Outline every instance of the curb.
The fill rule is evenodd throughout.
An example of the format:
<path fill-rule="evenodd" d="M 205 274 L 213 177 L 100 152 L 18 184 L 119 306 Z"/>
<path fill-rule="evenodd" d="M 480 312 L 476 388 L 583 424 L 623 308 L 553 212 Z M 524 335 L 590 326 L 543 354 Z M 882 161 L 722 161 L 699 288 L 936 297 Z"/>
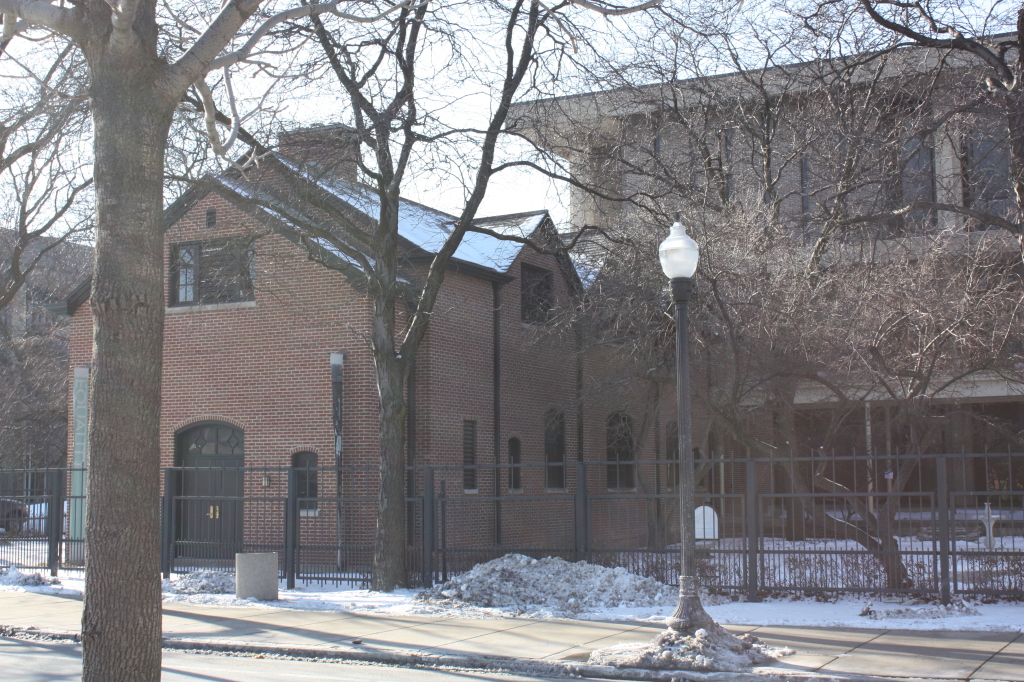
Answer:
<path fill-rule="evenodd" d="M 497 671 L 555 677 L 569 677 L 647 682 L 966 682 L 947 678 L 915 678 L 841 674 L 820 674 L 812 672 L 788 671 L 783 672 L 770 668 L 759 668 L 747 673 L 679 671 L 665 671 L 582 664 L 564 661 L 542 661 L 501 656 L 420 654 L 390 649 L 362 650 L 353 645 L 342 647 L 301 646 L 203 639 L 162 638 L 163 649 L 231 654 L 265 655 L 312 660 L 342 660 L 398 666 L 443 667 Z M 0 637 L 24 637 L 80 643 L 80 634 L 76 631 L 47 630 L 31 627 L 0 625 Z"/>

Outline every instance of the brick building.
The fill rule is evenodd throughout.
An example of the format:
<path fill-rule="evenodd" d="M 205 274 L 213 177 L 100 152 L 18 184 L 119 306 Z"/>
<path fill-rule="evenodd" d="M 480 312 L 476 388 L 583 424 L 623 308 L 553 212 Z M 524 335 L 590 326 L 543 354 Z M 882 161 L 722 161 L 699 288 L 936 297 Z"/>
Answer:
<path fill-rule="evenodd" d="M 324 559 L 341 546 L 359 549 L 353 562 L 367 565 L 375 525 L 378 449 L 378 403 L 373 360 L 368 341 L 372 308 L 364 289 L 330 265 L 345 255 L 300 236 L 291 218 L 316 211 L 289 196 L 283 177 L 313 168 L 278 153 L 248 175 L 233 170 L 190 189 L 166 210 L 165 264 L 166 302 L 160 457 L 164 467 L 187 467 L 168 483 L 177 499 L 175 553 L 186 558 L 227 559 L 237 550 L 279 547 L 290 467 L 304 499 L 300 506 L 303 541 L 327 546 Z M 635 460 L 655 458 L 654 439 L 637 439 L 631 431 L 644 415 L 630 415 L 628 392 L 585 399 L 582 393 L 583 358 L 573 337 L 549 323 L 557 311 L 570 309 L 580 282 L 572 261 L 481 233 L 468 233 L 452 260 L 408 384 L 407 456 L 410 466 L 435 467 L 433 491 L 447 495 L 451 531 L 445 541 L 454 546 L 571 547 L 572 519 L 559 510 L 577 489 L 576 461 L 615 462 L 595 469 L 586 480 L 593 492 L 626 494 L 638 487 Z M 401 201 L 400 224 L 405 278 L 421 276 L 453 217 L 410 201 Z M 340 164 L 340 172 L 316 175 L 313 181 L 351 219 L 369 225 L 374 218 L 375 194 L 354 180 L 354 164 Z M 62 312 L 71 318 L 71 374 L 84 382 L 93 349 L 88 280 L 67 298 Z M 484 218 L 478 224 L 500 233 L 555 239 L 554 226 L 546 211 Z M 69 405 L 72 421 L 82 425 L 68 436 L 73 466 L 84 465 L 84 393 L 73 391 Z M 623 539 L 644 534 L 643 518 L 609 520 L 600 534 Z M 409 497 L 423 496 L 424 473 L 409 475 Z M 418 533 L 418 511 L 410 505 L 410 539 Z M 606 353 L 594 361 L 605 374 L 613 365 Z M 509 499 L 503 508 L 491 498 Z"/>

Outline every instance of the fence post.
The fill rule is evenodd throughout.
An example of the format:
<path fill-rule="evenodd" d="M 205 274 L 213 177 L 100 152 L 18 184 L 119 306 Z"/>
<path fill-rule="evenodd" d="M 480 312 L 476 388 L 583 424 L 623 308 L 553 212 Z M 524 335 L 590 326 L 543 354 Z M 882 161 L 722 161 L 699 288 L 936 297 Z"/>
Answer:
<path fill-rule="evenodd" d="M 47 563 L 51 576 L 57 576 L 60 560 L 59 549 L 63 523 L 63 483 L 66 473 L 62 470 L 52 470 L 47 472 L 47 484 L 49 491 L 46 522 L 48 545 L 48 559 Z"/>
<path fill-rule="evenodd" d="M 174 483 L 174 473 L 172 469 L 164 468 L 164 475 L 163 496 L 161 502 L 161 567 L 164 579 L 170 579 L 172 570 L 174 539 L 173 524 L 173 516 L 175 488 Z"/>
<path fill-rule="evenodd" d="M 422 518 L 423 529 L 422 538 L 423 545 L 422 556 L 422 581 L 425 588 L 431 587 L 434 582 L 434 561 L 435 539 L 434 508 L 435 504 L 434 491 L 434 472 L 432 467 L 427 467 L 424 471 L 424 484 Z"/>
<path fill-rule="evenodd" d="M 586 560 L 588 551 L 587 542 L 589 522 L 589 516 L 587 506 L 587 483 L 586 468 L 584 462 L 577 462 L 576 467 L 577 492 L 575 502 L 575 561 Z"/>
<path fill-rule="evenodd" d="M 298 533 L 298 482 L 297 478 L 298 470 L 294 467 L 289 467 L 287 478 L 287 496 L 285 504 L 284 552 L 286 589 L 295 589 Z"/>
<path fill-rule="evenodd" d="M 940 593 L 943 604 L 949 604 L 951 599 L 950 562 L 948 493 L 946 462 L 944 455 L 935 458 L 938 516 L 938 525 L 940 585 Z"/>
<path fill-rule="evenodd" d="M 758 554 L 760 529 L 756 467 L 754 459 L 747 459 L 746 464 L 745 489 L 747 562 L 747 602 L 759 601 L 758 592 Z"/>

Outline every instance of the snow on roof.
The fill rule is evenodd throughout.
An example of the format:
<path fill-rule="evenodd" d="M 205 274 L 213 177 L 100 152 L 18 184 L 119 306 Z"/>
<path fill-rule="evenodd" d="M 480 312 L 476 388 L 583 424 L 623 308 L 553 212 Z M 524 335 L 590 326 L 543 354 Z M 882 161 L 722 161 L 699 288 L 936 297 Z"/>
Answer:
<path fill-rule="evenodd" d="M 315 220 L 309 216 L 304 215 L 293 206 L 282 200 L 271 193 L 264 190 L 259 190 L 237 179 L 223 174 L 216 180 L 233 192 L 244 198 L 252 200 L 255 208 L 267 215 L 278 220 L 297 232 L 302 232 L 305 225 L 315 224 Z M 318 237 L 309 238 L 309 242 L 342 261 L 360 267 L 359 261 L 343 251 L 327 239 Z M 364 256 L 372 265 L 374 261 L 370 256 Z M 406 281 L 403 277 L 399 280 Z"/>
<path fill-rule="evenodd" d="M 406 199 L 400 199 L 398 222 L 399 235 L 428 253 L 437 253 L 452 230 L 455 217 L 440 211 Z M 285 166 L 314 182 L 325 191 L 372 219 L 379 215 L 380 204 L 378 195 L 372 188 L 327 174 L 315 173 L 310 164 L 300 164 L 285 156 L 275 155 Z M 500 273 L 506 273 L 522 249 L 522 244 L 479 233 L 467 232 L 454 255 L 454 259 L 482 266 Z M 524 213 L 478 219 L 474 224 L 504 235 L 528 237 L 539 227 L 547 215 L 547 211 Z"/>
<path fill-rule="evenodd" d="M 473 232 L 467 232 L 455 256 L 490 268 L 503 273 L 507 271 L 524 246 L 519 242 L 498 239 L 490 235 Z M 546 210 L 532 212 L 482 218 L 473 222 L 474 226 L 490 230 L 498 234 L 528 239 L 540 226 L 548 215 Z"/>

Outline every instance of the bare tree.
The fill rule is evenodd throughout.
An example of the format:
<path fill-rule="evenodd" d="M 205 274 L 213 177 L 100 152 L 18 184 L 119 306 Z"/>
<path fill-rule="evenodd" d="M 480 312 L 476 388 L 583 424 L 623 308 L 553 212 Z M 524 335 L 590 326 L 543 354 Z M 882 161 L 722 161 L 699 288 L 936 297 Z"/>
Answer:
<path fill-rule="evenodd" d="M 21 60 L 5 59 L 3 65 L 10 82 L 0 97 L 0 234 L 0 382 L 6 388 L 0 396 L 0 461 L 6 467 L 57 466 L 63 464 L 66 446 L 66 394 L 57 389 L 66 384 L 68 345 L 64 326 L 45 313 L 42 305 L 70 292 L 91 261 L 90 248 L 79 244 L 89 234 L 88 203 L 89 174 L 82 148 L 87 130 L 87 112 L 72 47 L 56 40 L 33 51 L 27 60 L 45 66 L 37 77 Z"/>
<path fill-rule="evenodd" d="M 338 151 L 315 150 L 310 163 L 295 167 L 277 161 L 272 183 L 286 180 L 288 194 L 316 210 L 314 217 L 289 217 L 314 260 L 341 273 L 366 291 L 374 306 L 369 341 L 373 352 L 380 405 L 380 484 L 372 588 L 385 591 L 408 583 L 405 553 L 397 550 L 405 543 L 405 445 L 406 383 L 433 311 L 450 262 L 467 232 L 485 233 L 497 239 L 514 240 L 549 253 L 565 251 L 553 235 L 503 234 L 474 224 L 491 179 L 498 173 L 533 163 L 507 151 L 507 139 L 515 134 L 508 116 L 513 101 L 536 88 L 547 70 L 555 71 L 580 28 L 563 15 L 567 2 L 546 8 L 539 3 L 519 1 L 474 9 L 474 21 L 459 21 L 460 7 L 429 10 L 426 4 L 390 17 L 342 43 L 319 16 L 311 18 L 308 34 L 320 49 L 320 67 L 336 84 L 340 97 L 352 114 L 351 131 L 342 135 Z M 463 205 L 429 257 L 410 253 L 400 234 L 400 198 L 410 174 L 425 168 L 465 179 Z M 478 126 L 446 119 L 443 109 L 456 103 L 445 89 L 456 85 L 442 76 L 445 70 L 476 74 L 465 78 L 487 94 L 491 110 Z M 339 173 L 337 162 L 357 166 L 372 202 L 368 223 L 358 218 L 329 191 L 331 177 Z M 472 34 L 483 26 L 497 35 L 497 50 L 477 40 Z M 439 50 L 448 52 L 447 60 L 437 62 Z"/>
<path fill-rule="evenodd" d="M 69 44 L 55 44 L 34 52 L 30 59 L 48 66 L 39 77 L 19 62 L 7 60 L 9 75 L 13 80 L 0 101 L 0 197 L 5 205 L 0 220 L 0 310 L 16 298 L 37 265 L 69 241 L 81 239 L 89 229 L 83 197 L 91 183 L 80 148 L 87 130 L 86 106 L 82 95 L 83 85 L 76 71 L 80 67 Z"/>
<path fill-rule="evenodd" d="M 605 321 L 594 338 L 618 338 L 641 362 L 647 377 L 671 375 L 671 320 L 655 313 L 669 304 L 661 293 L 664 281 L 652 256 L 676 210 L 702 246 L 695 315 L 695 398 L 713 421 L 754 454 L 775 459 L 789 492 L 840 492 L 843 483 L 826 469 L 797 464 L 799 393 L 814 393 L 829 408 L 828 444 L 874 400 L 893 404 L 892 421 L 908 436 L 907 452 L 922 453 L 934 442 L 936 405 L 960 400 L 973 377 L 1016 375 L 1012 338 L 1020 326 L 1018 278 L 1004 232 L 966 232 L 964 227 L 998 226 L 1018 233 L 1013 216 L 968 201 L 960 173 L 940 170 L 939 155 L 956 168 L 962 136 L 992 113 L 963 82 L 972 64 L 942 61 L 941 54 L 908 49 L 868 25 L 836 34 L 761 15 L 712 15 L 707 22 L 688 20 L 663 7 L 660 36 L 639 36 L 627 62 L 593 70 L 602 93 L 537 103 L 532 108 L 555 123 L 536 123 L 538 139 L 572 159 L 605 190 L 600 200 L 579 196 L 578 204 L 595 208 L 575 212 L 604 227 L 617 239 L 596 281 L 594 315 Z M 876 553 L 891 587 L 907 587 L 910 579 L 891 532 L 896 497 L 877 509 L 859 508 L 861 521 L 838 520 L 814 505 L 799 505 L 789 519 L 793 529 L 803 522 L 830 537 L 853 539 Z M 916 466 L 911 458 L 896 470 L 893 490 L 901 491 Z"/>
<path fill-rule="evenodd" d="M 956 2 L 910 3 L 893 0 L 826 0 L 822 2 L 811 2 L 801 8 L 804 21 L 817 35 L 833 40 L 844 40 L 853 26 L 864 31 L 863 19 L 894 43 L 930 49 L 933 58 L 924 66 L 934 72 L 945 69 L 953 71 L 973 85 L 974 99 L 978 105 L 985 105 L 1000 117 L 1008 138 L 1009 168 L 1015 206 L 1013 211 L 994 210 L 989 206 L 973 206 L 958 202 L 948 202 L 938 208 L 964 215 L 981 223 L 995 225 L 1018 235 L 1022 233 L 1021 222 L 1024 211 L 1024 98 L 1020 76 L 1024 70 L 1024 7 L 1018 3 L 996 1 L 987 6 Z M 931 202 L 920 202 L 921 207 Z"/>
<path fill-rule="evenodd" d="M 259 0 L 231 0 L 212 12 L 185 4 L 176 8 L 151 0 L 83 0 L 67 8 L 39 0 L 0 0 L 5 52 L 12 54 L 14 36 L 35 27 L 69 37 L 84 56 L 89 68 L 96 200 L 96 261 L 90 302 L 94 323 L 94 355 L 91 374 L 87 534 L 87 593 L 83 621 L 84 680 L 156 680 L 160 673 L 160 612 L 158 570 L 159 487 L 158 434 L 163 314 L 162 249 L 162 197 L 167 138 L 176 107 L 193 84 L 203 91 L 207 73 L 223 69 L 227 80 L 230 69 L 251 60 L 257 68 L 266 68 L 274 53 L 299 47 L 281 44 L 259 59 L 256 54 L 273 40 L 284 25 L 304 17 L 332 13 L 352 22 L 371 22 L 390 15 L 416 16 L 427 3 L 383 3 L 367 8 L 368 14 L 345 14 L 340 0 L 280 10 Z M 586 0 L 571 2 L 609 15 L 631 11 Z M 405 106 L 408 100 L 398 96 L 396 106 Z"/>
<path fill-rule="evenodd" d="M 60 237 L 40 237 L 33 238 L 31 247 L 23 254 L 33 265 L 18 293 L 0 313 L 0 382 L 5 388 L 0 398 L 0 467 L 13 468 L 59 467 L 65 464 L 67 437 L 67 394 L 69 342 L 67 320 L 49 315 L 43 305 L 63 299 L 78 285 L 91 268 L 92 255 L 90 246 L 67 241 Z M 0 254 L 9 253 L 13 244 L 17 245 L 20 236 L 16 231 L 0 230 Z"/>

